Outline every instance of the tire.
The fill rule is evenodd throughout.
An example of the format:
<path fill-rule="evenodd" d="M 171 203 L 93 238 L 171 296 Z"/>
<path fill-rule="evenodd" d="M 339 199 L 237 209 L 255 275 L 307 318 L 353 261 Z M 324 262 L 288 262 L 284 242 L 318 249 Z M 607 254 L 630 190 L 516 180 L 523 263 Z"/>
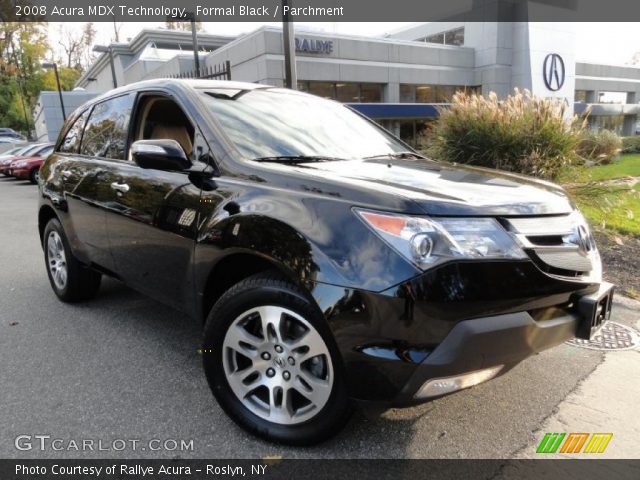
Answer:
<path fill-rule="evenodd" d="M 79 302 L 93 298 L 98 292 L 101 281 L 101 274 L 87 267 L 78 261 L 73 255 L 62 226 L 58 219 L 53 218 L 46 225 L 43 237 L 43 245 L 46 269 L 52 289 L 59 299 L 65 302 Z"/>
<path fill-rule="evenodd" d="M 37 168 L 35 168 L 31 170 L 29 177 L 30 182 L 33 184 L 38 184 L 38 179 L 39 169 Z"/>
<path fill-rule="evenodd" d="M 253 275 L 232 287 L 215 303 L 206 321 L 203 346 L 203 364 L 209 386 L 224 411 L 240 426 L 251 433 L 269 440 L 290 445 L 312 445 L 327 439 L 337 433 L 348 422 L 352 409 L 346 390 L 344 370 L 336 343 L 319 309 L 302 290 L 275 273 Z M 282 328 L 271 328 L 277 324 Z"/>

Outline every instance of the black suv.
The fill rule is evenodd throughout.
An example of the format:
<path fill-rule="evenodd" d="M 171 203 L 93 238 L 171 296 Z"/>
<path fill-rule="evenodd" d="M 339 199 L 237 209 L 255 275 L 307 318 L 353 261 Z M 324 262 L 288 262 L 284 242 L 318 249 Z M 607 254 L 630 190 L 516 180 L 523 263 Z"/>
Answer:
<path fill-rule="evenodd" d="M 578 336 L 588 338 L 610 316 L 612 286 L 601 281 L 601 261 L 585 220 L 557 185 L 492 170 L 450 165 L 424 158 L 384 129 L 339 103 L 284 89 L 236 82 L 159 80 L 139 83 L 112 91 L 82 106 L 68 119 L 54 150 L 40 171 L 39 229 L 51 286 L 61 300 L 74 303 L 96 295 L 102 275 L 108 275 L 204 322 L 203 361 L 207 380 L 220 405 L 239 425 L 260 436 L 292 444 L 311 444 L 334 434 L 348 419 L 353 399 L 406 406 L 466 388 L 500 375 L 531 354 Z"/>

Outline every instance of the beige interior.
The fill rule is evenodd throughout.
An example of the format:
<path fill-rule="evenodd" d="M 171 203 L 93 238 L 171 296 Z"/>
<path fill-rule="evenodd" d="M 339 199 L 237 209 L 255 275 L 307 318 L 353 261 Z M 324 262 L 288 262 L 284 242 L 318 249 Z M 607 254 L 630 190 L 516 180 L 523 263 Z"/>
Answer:
<path fill-rule="evenodd" d="M 176 141 L 181 145 L 187 156 L 191 155 L 193 149 L 192 142 L 187 129 L 185 126 L 163 124 L 165 125 L 156 125 L 153 130 L 151 135 L 151 139 L 171 139 Z"/>
<path fill-rule="evenodd" d="M 188 157 L 193 153 L 193 141 L 189 133 L 189 129 L 184 125 L 168 123 L 157 123 L 158 119 L 158 114 L 170 117 L 174 121 L 177 119 L 170 113 L 179 108 L 172 101 L 165 98 L 150 98 L 144 103 L 142 113 L 136 129 L 135 140 L 145 139 L 171 139 L 177 141 L 182 147 Z M 149 122 L 156 123 L 151 130 L 151 134 L 145 137 Z M 151 115 L 153 109 L 155 114 Z M 129 155 L 131 160 L 131 151 Z M 154 117 L 153 121 L 150 117 Z"/>

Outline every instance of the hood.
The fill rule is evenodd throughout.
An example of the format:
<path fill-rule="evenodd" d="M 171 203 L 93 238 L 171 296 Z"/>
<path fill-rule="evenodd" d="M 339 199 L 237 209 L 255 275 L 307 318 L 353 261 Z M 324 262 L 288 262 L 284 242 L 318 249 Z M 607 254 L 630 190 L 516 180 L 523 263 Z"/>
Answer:
<path fill-rule="evenodd" d="M 315 176 L 321 176 L 327 180 L 351 184 L 360 188 L 366 188 L 383 193 L 401 196 L 414 202 L 427 214 L 436 215 L 510 216 L 519 215 L 546 215 L 570 213 L 574 208 L 570 200 L 560 187 L 552 183 L 521 175 L 490 169 L 440 163 L 430 160 L 377 159 L 373 160 L 338 161 L 307 163 L 296 167 L 299 172 Z"/>

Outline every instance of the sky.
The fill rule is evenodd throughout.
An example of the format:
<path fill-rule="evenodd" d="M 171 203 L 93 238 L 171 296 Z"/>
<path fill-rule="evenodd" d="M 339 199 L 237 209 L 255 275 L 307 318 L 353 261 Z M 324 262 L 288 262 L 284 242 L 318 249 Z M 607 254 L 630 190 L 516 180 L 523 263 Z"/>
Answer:
<path fill-rule="evenodd" d="M 585 62 L 624 65 L 629 63 L 634 53 L 640 52 L 640 23 L 577 23 L 577 61 Z M 326 32 L 370 36 L 381 36 L 404 26 L 414 25 L 408 22 L 365 23 L 361 22 L 321 22 L 311 23 L 299 22 L 295 24 L 296 30 L 318 30 Z M 250 32 L 264 25 L 280 26 L 280 23 L 225 22 L 211 23 L 204 22 L 203 27 L 207 33 L 226 35 L 237 35 Z M 164 27 L 163 23 L 129 23 L 120 23 L 120 41 L 124 41 L 135 36 L 141 29 Z M 114 27 L 112 22 L 94 23 L 98 32 L 97 43 L 107 44 L 114 39 Z M 58 42 L 60 24 L 49 23 L 50 45 L 55 46 Z M 65 23 L 61 28 L 80 28 L 78 23 Z"/>

